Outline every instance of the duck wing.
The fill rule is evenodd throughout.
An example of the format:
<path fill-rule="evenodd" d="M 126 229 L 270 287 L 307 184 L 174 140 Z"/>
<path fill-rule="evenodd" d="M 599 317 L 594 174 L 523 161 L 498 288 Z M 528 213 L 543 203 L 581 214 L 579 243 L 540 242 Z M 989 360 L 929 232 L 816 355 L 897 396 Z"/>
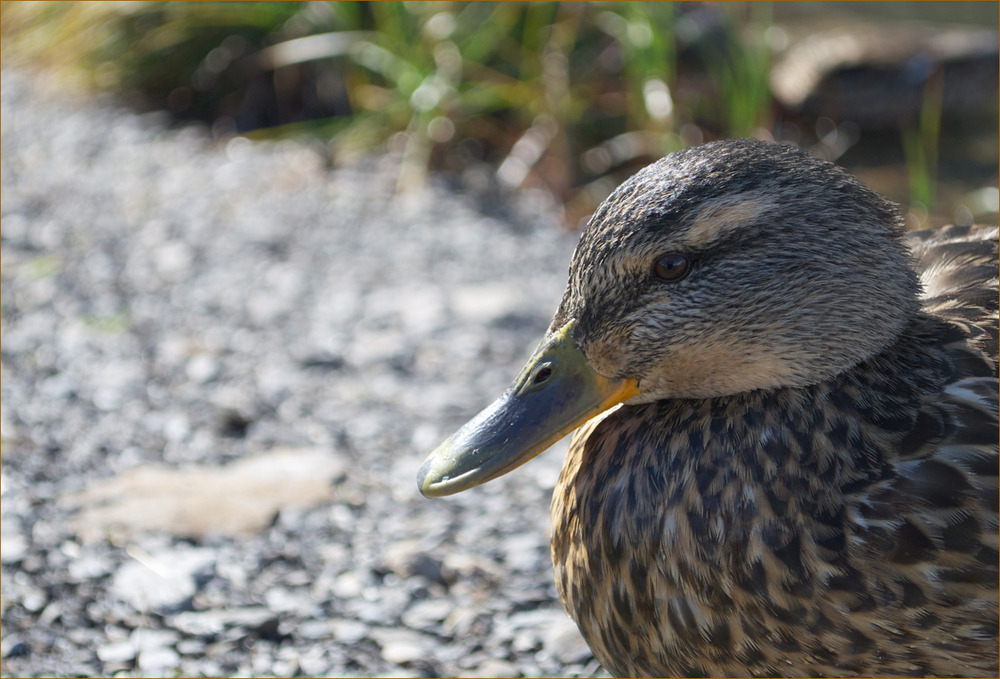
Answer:
<path fill-rule="evenodd" d="M 1000 295 L 998 283 L 998 226 L 949 226 L 942 228 L 912 232 L 908 237 L 912 253 L 915 257 L 923 288 L 922 303 L 925 311 L 959 326 L 968 333 L 968 343 L 993 365 L 993 377 L 997 377 L 998 350 L 998 299 Z"/>
<path fill-rule="evenodd" d="M 970 676 L 996 672 L 998 545 L 998 520 L 1000 456 L 998 442 L 998 227 L 950 227 L 911 233 L 908 237 L 923 285 L 922 306 L 926 314 L 946 322 L 939 338 L 945 379 L 939 390 L 924 396 L 912 428 L 903 439 L 895 466 L 894 491 L 917 501 L 900 513 L 897 561 L 936 566 L 924 592 L 937 591 L 909 611 L 917 617 L 909 622 L 920 628 L 923 618 L 934 619 L 942 638 L 933 643 L 937 658 L 929 663 L 933 673 L 961 671 L 962 662 Z"/>

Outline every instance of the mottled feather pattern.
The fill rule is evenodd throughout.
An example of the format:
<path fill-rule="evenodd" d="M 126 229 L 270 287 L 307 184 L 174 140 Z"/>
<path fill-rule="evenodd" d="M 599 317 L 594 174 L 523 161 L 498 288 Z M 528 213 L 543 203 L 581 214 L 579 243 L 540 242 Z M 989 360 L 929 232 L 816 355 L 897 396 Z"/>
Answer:
<path fill-rule="evenodd" d="M 909 244 L 921 270 L 924 304 L 927 311 L 948 319 L 970 332 L 969 344 L 987 359 L 992 361 L 996 377 L 1000 324 L 998 320 L 997 301 L 1000 290 L 997 274 L 998 248 L 998 227 L 976 226 L 951 226 L 945 228 L 913 232 L 909 238 Z"/>
<path fill-rule="evenodd" d="M 576 433 L 553 498 L 552 554 L 560 596 L 602 665 L 617 676 L 996 676 L 998 672 L 998 290 L 997 227 L 950 227 L 907 235 L 913 269 L 895 273 L 897 299 L 918 298 L 909 281 L 914 269 L 920 278 L 919 308 L 901 302 L 903 325 L 867 347 L 862 359 L 811 384 L 754 389 L 707 398 L 667 398 L 624 405 L 589 422 Z M 637 265 L 645 253 L 678 247 L 689 224 L 701 241 L 684 252 L 713 253 L 736 247 L 742 231 L 726 220 L 755 219 L 754 187 L 770 202 L 776 194 L 768 184 L 732 171 L 725 181 L 676 185 L 653 174 L 623 186 L 585 232 L 570 272 L 571 282 L 552 327 L 576 317 L 590 360 L 613 367 L 616 350 L 643 332 L 621 319 L 654 303 Z M 851 238 L 861 233 L 865 219 L 889 224 L 890 239 L 903 240 L 897 215 L 846 175 L 816 165 L 813 188 L 826 182 L 828 206 L 861 199 L 856 215 L 844 215 Z M 779 302 L 764 282 L 757 291 L 740 288 L 737 301 L 756 305 L 762 319 Z M 669 291 L 672 314 L 650 327 L 669 335 L 685 312 L 677 286 Z M 730 323 L 726 332 L 751 350 L 754 327 Z M 882 294 L 878 285 L 847 294 L 859 309 Z M 697 156 L 684 173 L 718 175 L 719 165 Z M 781 224 L 794 226 L 804 205 L 817 202 L 800 199 Z M 859 251 L 866 254 L 887 247 L 875 234 Z M 718 234 L 691 214 L 722 220 Z M 775 172 L 806 154 L 787 158 L 779 151 Z M 796 249 L 795 231 L 775 227 Z M 769 251 L 760 256 L 765 263 L 781 261 Z M 861 325 L 889 328 L 875 319 Z M 737 279 L 739 267 L 725 267 Z"/>
<path fill-rule="evenodd" d="M 618 676 L 990 675 L 996 673 L 997 497 L 996 381 L 992 402 L 950 394 L 949 388 L 962 382 L 935 339 L 952 331 L 928 316 L 889 352 L 838 379 L 809 388 L 749 393 L 736 398 L 662 402 L 619 409 L 577 433 L 553 500 L 553 555 L 560 594 L 599 659 Z M 614 637 L 608 630 L 633 630 L 637 619 L 659 621 L 653 628 Z"/>

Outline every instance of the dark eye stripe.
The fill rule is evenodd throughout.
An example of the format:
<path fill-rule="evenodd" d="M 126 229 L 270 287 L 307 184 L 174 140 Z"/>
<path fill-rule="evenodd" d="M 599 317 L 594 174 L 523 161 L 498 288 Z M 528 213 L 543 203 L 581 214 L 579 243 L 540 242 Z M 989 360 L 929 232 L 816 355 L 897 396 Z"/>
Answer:
<path fill-rule="evenodd" d="M 676 254 L 669 254 L 660 258 L 653 267 L 653 274 L 662 280 L 671 282 L 680 280 L 686 276 L 690 268 L 687 258 L 682 255 Z"/>

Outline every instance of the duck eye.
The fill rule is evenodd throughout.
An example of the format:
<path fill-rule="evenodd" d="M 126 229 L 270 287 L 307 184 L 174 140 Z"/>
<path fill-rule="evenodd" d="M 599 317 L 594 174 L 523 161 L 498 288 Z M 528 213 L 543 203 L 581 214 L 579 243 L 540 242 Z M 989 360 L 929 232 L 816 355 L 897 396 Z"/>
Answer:
<path fill-rule="evenodd" d="M 540 384 L 546 381 L 551 377 L 552 373 L 552 369 L 549 365 L 545 365 L 538 370 L 533 380 L 532 384 Z"/>
<path fill-rule="evenodd" d="M 654 266 L 653 271 L 656 276 L 661 279 L 667 281 L 677 281 L 685 277 L 689 270 L 689 264 L 687 258 L 682 255 L 676 254 L 669 254 L 660 258 Z"/>

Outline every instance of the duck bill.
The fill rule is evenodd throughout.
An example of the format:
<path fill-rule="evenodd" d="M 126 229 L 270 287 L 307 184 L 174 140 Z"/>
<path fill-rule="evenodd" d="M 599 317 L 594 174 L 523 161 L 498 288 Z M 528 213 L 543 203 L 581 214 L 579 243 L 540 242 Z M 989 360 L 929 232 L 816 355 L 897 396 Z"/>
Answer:
<path fill-rule="evenodd" d="M 635 379 L 610 380 L 598 375 L 591 367 L 572 338 L 572 321 L 546 339 L 505 393 L 432 452 L 419 471 L 418 486 L 426 497 L 446 496 L 485 483 L 520 466 L 593 417 L 640 393 Z"/>

